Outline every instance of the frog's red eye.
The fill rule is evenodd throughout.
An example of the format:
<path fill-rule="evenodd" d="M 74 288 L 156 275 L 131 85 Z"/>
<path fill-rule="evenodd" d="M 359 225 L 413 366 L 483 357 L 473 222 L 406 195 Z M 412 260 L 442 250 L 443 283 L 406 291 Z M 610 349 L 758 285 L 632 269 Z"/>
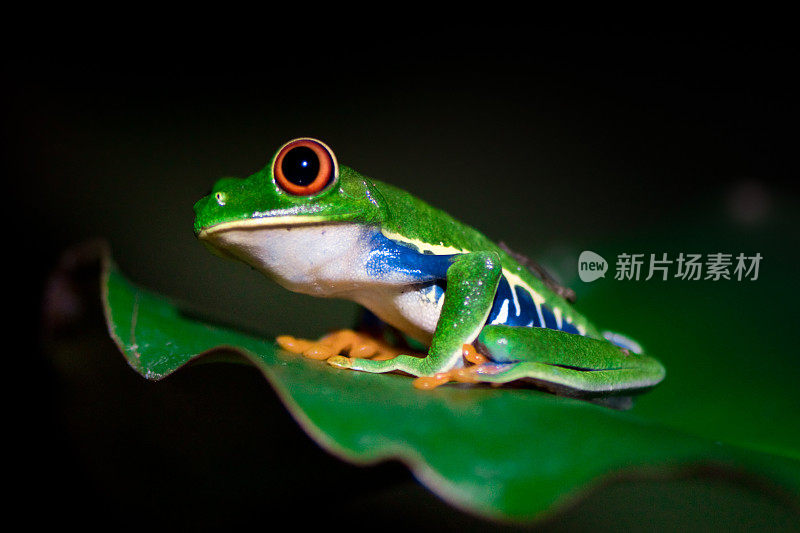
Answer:
<path fill-rule="evenodd" d="M 276 182 L 282 189 L 291 194 L 301 196 L 313 195 L 321 191 L 334 181 L 338 173 L 338 166 L 333 152 L 323 143 L 314 139 L 306 138 L 300 138 L 292 141 L 283 146 L 276 156 L 273 167 L 273 175 Z"/>

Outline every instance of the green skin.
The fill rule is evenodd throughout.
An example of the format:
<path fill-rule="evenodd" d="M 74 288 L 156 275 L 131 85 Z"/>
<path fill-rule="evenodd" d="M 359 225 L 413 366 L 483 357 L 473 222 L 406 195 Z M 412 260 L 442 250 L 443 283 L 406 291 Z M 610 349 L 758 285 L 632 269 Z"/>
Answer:
<path fill-rule="evenodd" d="M 338 166 L 338 179 L 330 187 L 313 196 L 294 196 L 280 188 L 273 176 L 274 155 L 269 164 L 246 179 L 226 178 L 217 181 L 210 195 L 195 204 L 195 234 L 217 253 L 253 264 L 255 260 L 240 248 L 234 252 L 208 235 L 225 233 L 230 228 L 256 228 L 264 224 L 297 227 L 320 223 L 348 224 L 374 227 L 390 238 L 407 244 L 459 250 L 446 274 L 446 293 L 426 358 L 404 355 L 385 361 L 336 357 L 328 361 L 334 366 L 375 373 L 401 371 L 416 376 L 428 376 L 461 366 L 461 345 L 472 343 L 493 361 L 507 364 L 489 365 L 479 374 L 479 381 L 499 383 L 525 379 L 555 393 L 577 396 L 626 395 L 648 389 L 661 381 L 665 374 L 663 366 L 655 359 L 623 349 L 605 340 L 600 331 L 526 268 L 482 234 L 402 190 L 366 177 L 345 166 Z M 515 275 L 542 297 L 547 307 L 560 309 L 586 336 L 544 328 L 485 325 L 502 273 Z"/>

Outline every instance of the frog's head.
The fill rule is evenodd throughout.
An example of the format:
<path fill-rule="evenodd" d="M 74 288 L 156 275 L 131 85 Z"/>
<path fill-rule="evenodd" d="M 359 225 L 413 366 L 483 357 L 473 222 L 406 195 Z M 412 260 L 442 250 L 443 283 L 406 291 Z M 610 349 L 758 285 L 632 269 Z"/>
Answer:
<path fill-rule="evenodd" d="M 339 165 L 335 155 L 329 147 L 317 139 L 301 138 L 290 141 L 282 146 L 263 169 L 245 179 L 225 178 L 218 181 L 210 194 L 195 204 L 194 232 L 213 252 L 244 261 L 261 270 L 273 272 L 279 263 L 285 267 L 293 258 L 307 258 L 322 245 L 316 235 L 338 233 L 341 237 L 343 229 L 379 224 L 384 217 L 384 210 L 380 202 L 380 194 L 369 180 L 351 169 Z"/>
<path fill-rule="evenodd" d="M 214 185 L 211 193 L 195 204 L 195 234 L 202 239 L 229 229 L 262 228 L 273 226 L 296 226 L 310 224 L 357 221 L 369 223 L 380 219 L 381 208 L 373 195 L 374 191 L 371 183 L 352 169 L 339 165 L 333 151 L 318 139 L 300 138 L 291 141 L 282 146 L 263 169 L 245 179 L 223 178 Z"/>

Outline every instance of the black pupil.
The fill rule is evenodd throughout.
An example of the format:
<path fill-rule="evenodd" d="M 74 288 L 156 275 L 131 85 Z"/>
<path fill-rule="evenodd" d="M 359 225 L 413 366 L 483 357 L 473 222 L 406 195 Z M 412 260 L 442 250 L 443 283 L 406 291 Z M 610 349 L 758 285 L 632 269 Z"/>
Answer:
<path fill-rule="evenodd" d="M 320 163 L 317 154 L 310 148 L 303 146 L 291 149 L 284 157 L 281 164 L 281 169 L 287 180 L 296 185 L 301 186 L 306 186 L 314 182 L 318 175 L 320 167 Z"/>

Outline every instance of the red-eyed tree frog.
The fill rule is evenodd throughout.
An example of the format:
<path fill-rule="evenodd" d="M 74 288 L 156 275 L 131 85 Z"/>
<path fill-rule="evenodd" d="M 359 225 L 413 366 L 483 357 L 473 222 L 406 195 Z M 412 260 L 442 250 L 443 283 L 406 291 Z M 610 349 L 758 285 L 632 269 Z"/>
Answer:
<path fill-rule="evenodd" d="M 385 324 L 425 347 L 428 353 L 417 355 L 350 332 L 341 332 L 314 342 L 284 337 L 277 339 L 283 347 L 328 361 L 334 367 L 373 373 L 398 371 L 418 377 L 417 386 L 428 389 L 451 380 L 500 384 L 521 380 L 556 394 L 592 398 L 626 396 L 651 388 L 665 378 L 664 366 L 642 352 L 638 344 L 617 333 L 602 332 L 575 310 L 564 292 L 506 247 L 494 243 L 478 231 L 396 187 L 363 176 L 339 163 L 333 151 L 321 141 L 302 137 L 282 145 L 265 167 L 246 179 L 224 178 L 216 183 L 211 193 L 196 203 L 194 230 L 197 237 L 217 254 L 245 262 L 288 289 L 313 296 L 343 298 L 359 303 Z"/>

